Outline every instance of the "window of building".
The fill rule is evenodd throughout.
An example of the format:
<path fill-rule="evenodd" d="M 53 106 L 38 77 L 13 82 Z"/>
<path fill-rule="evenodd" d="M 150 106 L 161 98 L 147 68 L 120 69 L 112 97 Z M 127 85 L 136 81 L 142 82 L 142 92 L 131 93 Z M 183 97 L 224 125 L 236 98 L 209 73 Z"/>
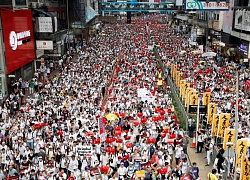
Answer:
<path fill-rule="evenodd" d="M 25 0 L 15 0 L 15 4 L 19 6 L 26 6 L 27 5 L 27 1 Z"/>
<path fill-rule="evenodd" d="M 65 12 L 63 10 L 61 13 L 61 18 L 64 19 L 65 19 Z"/>
<path fill-rule="evenodd" d="M 0 0 L 0 5 L 12 5 L 12 0 Z"/>

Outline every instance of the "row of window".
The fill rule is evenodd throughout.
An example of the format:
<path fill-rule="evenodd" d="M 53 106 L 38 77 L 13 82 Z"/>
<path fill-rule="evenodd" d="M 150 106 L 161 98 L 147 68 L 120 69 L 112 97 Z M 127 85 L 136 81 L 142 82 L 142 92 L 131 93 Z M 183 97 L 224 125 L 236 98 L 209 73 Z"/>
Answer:
<path fill-rule="evenodd" d="M 218 21 L 219 19 L 219 13 L 216 13 L 204 11 L 199 11 L 201 12 L 197 12 L 198 19 L 201 20 L 205 20 L 203 21 L 209 20 L 213 20 Z"/>

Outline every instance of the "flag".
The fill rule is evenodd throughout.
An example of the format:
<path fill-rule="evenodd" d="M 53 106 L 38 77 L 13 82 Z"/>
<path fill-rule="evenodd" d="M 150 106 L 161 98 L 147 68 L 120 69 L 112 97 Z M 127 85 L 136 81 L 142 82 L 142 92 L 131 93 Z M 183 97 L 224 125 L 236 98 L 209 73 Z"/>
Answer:
<path fill-rule="evenodd" d="M 102 119 L 104 118 L 102 117 L 101 116 L 98 120 L 99 135 L 100 137 L 101 142 L 104 142 L 106 139 L 107 134 L 106 131 L 105 126 Z"/>

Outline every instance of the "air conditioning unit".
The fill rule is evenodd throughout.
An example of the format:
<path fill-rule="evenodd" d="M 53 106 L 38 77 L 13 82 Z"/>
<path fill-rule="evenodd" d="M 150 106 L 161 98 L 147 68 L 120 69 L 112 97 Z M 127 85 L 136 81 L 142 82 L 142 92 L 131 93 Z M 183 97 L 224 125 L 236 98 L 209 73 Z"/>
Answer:
<path fill-rule="evenodd" d="M 39 8 L 45 5 L 43 4 L 45 3 L 37 3 L 37 8 Z"/>
<path fill-rule="evenodd" d="M 31 8 L 37 8 L 37 6 L 38 2 L 31 2 L 30 5 Z"/>

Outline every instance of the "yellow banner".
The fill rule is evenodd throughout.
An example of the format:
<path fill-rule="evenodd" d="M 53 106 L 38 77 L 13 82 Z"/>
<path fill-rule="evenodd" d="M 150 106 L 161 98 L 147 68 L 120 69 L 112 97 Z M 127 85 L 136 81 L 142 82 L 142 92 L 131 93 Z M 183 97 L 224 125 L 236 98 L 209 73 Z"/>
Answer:
<path fill-rule="evenodd" d="M 237 140 L 237 156 L 236 160 L 237 168 L 240 168 L 241 166 L 241 159 L 246 155 L 247 149 L 247 145 L 248 139 L 246 138 L 241 139 Z"/>
<path fill-rule="evenodd" d="M 214 114 L 216 114 L 216 104 L 214 103 L 209 103 L 207 109 L 208 112 L 206 113 L 208 114 L 207 119 L 207 124 L 212 124 Z"/>
<path fill-rule="evenodd" d="M 212 131 L 212 135 L 213 137 L 217 137 L 218 131 L 220 119 L 219 117 L 221 116 L 218 114 L 214 114 L 213 116 Z"/>
<path fill-rule="evenodd" d="M 209 92 L 205 92 L 203 95 L 203 105 L 205 105 L 205 106 L 209 104 L 210 103 L 211 93 Z"/>
<path fill-rule="evenodd" d="M 171 68 L 171 75 L 173 78 L 173 73 L 174 65 L 172 63 Z"/>
<path fill-rule="evenodd" d="M 196 94 L 192 95 L 191 95 L 189 100 L 189 104 L 192 105 L 198 105 L 198 95 Z"/>
<path fill-rule="evenodd" d="M 230 129 L 229 128 L 225 129 L 223 144 L 224 151 L 225 150 L 227 150 L 228 146 L 227 147 L 226 143 L 230 142 L 234 143 L 235 139 L 235 129 Z M 234 145 L 232 145 L 232 149 L 234 149 Z"/>
<path fill-rule="evenodd" d="M 176 78 L 177 76 L 176 82 L 175 80 L 176 87 L 179 87 L 180 79 L 180 71 L 177 71 L 176 74 Z"/>
<path fill-rule="evenodd" d="M 177 69 L 177 65 L 174 65 L 173 74 L 173 78 L 175 82 L 176 80 L 176 75 Z"/>
<path fill-rule="evenodd" d="M 249 166 L 249 162 L 246 156 L 243 156 L 243 157 L 241 161 L 241 178 L 239 179 L 244 180 L 250 180 L 250 175 Z"/>
<path fill-rule="evenodd" d="M 224 134 L 226 128 L 228 128 L 230 120 L 230 114 L 228 113 L 224 113 L 220 114 L 220 120 L 218 133 L 218 137 L 223 138 Z"/>
<path fill-rule="evenodd" d="M 194 91 L 194 89 L 192 88 L 188 88 L 186 89 L 185 98 L 185 107 L 188 107 L 189 103 L 189 92 Z"/>
<path fill-rule="evenodd" d="M 196 95 L 197 93 L 194 89 L 192 90 L 188 93 L 188 97 L 186 98 L 188 98 L 187 102 L 188 106 L 192 104 L 190 104 L 190 99 L 191 95 Z"/>
<path fill-rule="evenodd" d="M 184 84 L 185 86 L 186 81 L 187 80 L 181 80 L 180 83 L 180 96 L 182 96 L 182 90 Z"/>
<path fill-rule="evenodd" d="M 185 85 L 184 85 L 182 93 L 183 93 L 182 95 L 183 101 L 186 97 L 186 92 L 187 88 L 190 88 L 190 83 L 185 83 Z"/>

